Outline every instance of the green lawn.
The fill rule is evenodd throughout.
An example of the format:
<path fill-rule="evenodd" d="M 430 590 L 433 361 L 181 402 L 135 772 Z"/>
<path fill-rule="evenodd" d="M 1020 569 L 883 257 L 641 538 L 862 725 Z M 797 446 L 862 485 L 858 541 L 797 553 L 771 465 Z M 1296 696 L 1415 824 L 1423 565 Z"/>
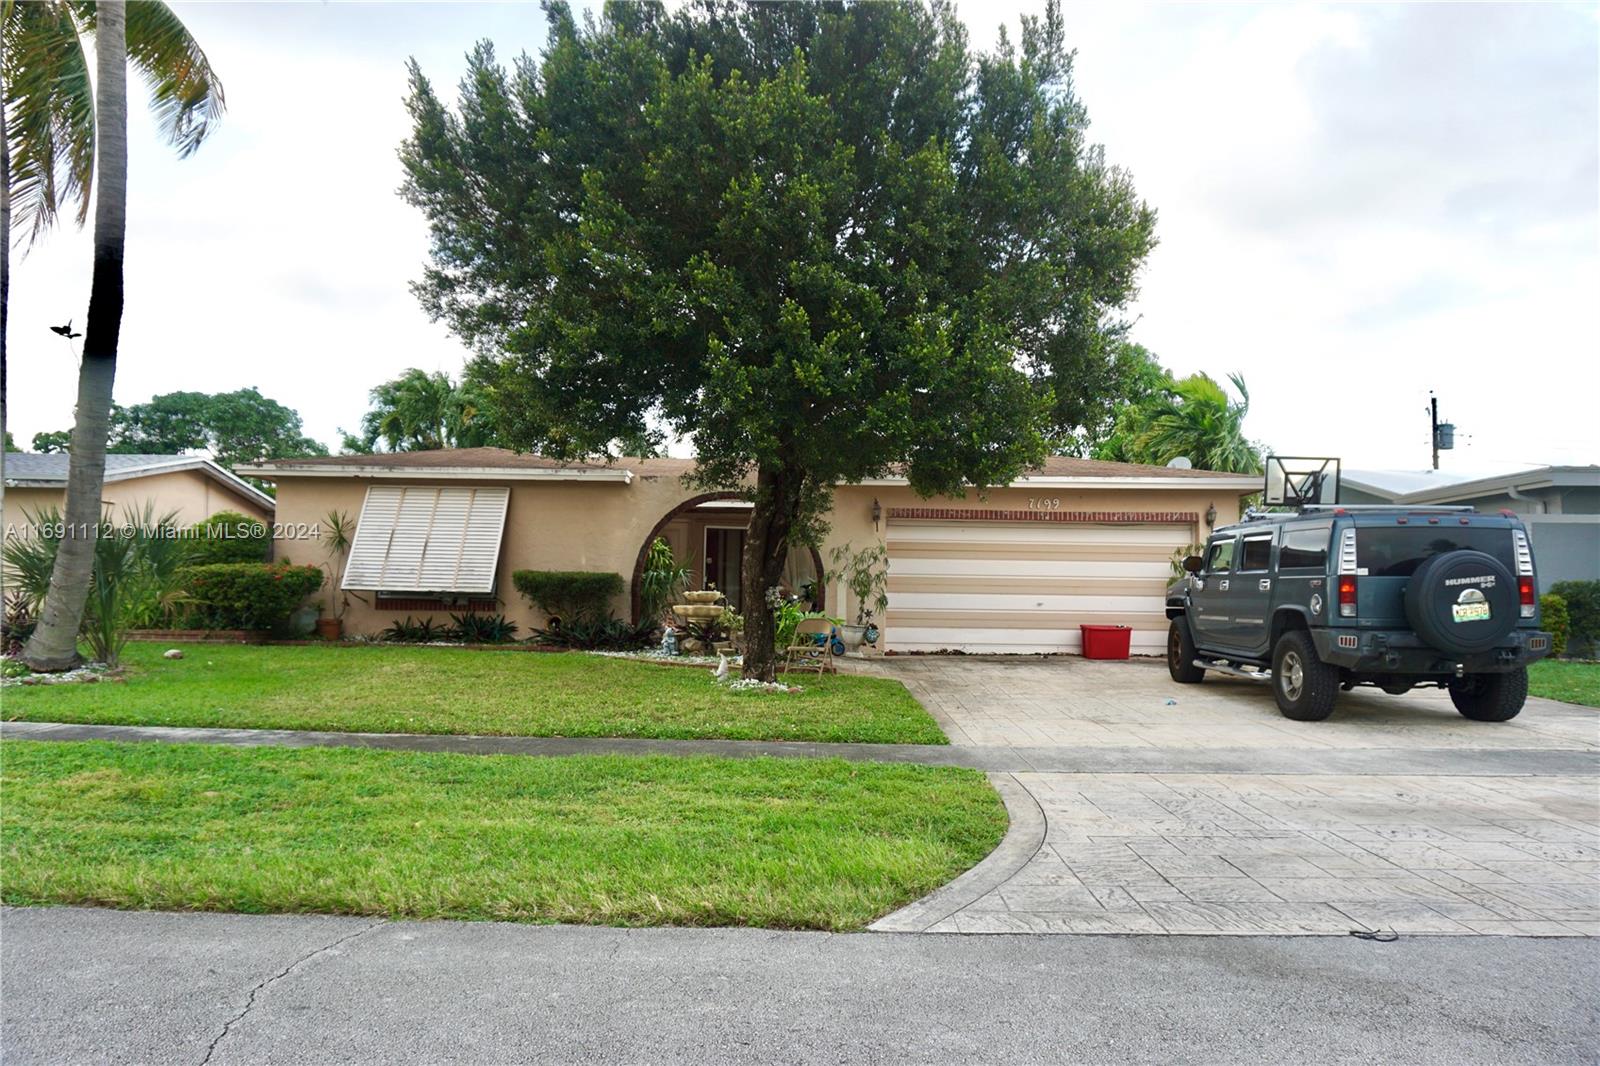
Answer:
<path fill-rule="evenodd" d="M 1529 669 L 1530 695 L 1594 707 L 1600 707 L 1600 663 L 1546 659 L 1533 664 Z"/>
<path fill-rule="evenodd" d="M 335 749 L 236 749 L 197 745 L 12 742 L 0 744 L 5 902 L 250 912 L 300 912 L 613 924 L 747 925 L 852 930 L 930 891 L 976 863 L 998 843 L 1007 824 L 1003 806 L 981 773 L 967 770 L 829 760 L 438 755 Z"/>
<path fill-rule="evenodd" d="M 674 738 L 781 739 L 827 742 L 948 743 L 933 719 L 898 681 L 852 676 L 796 676 L 802 694 L 732 693 L 712 682 L 709 670 L 591 656 L 421 647 L 183 645 L 185 659 L 163 660 L 166 644 L 134 643 L 125 652 L 126 682 L 7 687 L 2 708 L 6 719 L 126 724 L 345 731 Z"/>

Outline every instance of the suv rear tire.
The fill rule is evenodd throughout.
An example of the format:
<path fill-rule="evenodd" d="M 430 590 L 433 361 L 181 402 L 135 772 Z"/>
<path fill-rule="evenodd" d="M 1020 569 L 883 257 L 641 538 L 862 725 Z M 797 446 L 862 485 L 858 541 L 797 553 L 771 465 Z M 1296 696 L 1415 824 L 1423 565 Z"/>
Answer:
<path fill-rule="evenodd" d="M 1528 692 L 1528 671 L 1523 667 L 1505 673 L 1487 674 L 1471 674 L 1449 680 L 1450 698 L 1461 715 L 1475 721 L 1496 722 L 1507 721 L 1517 716 L 1524 706 Z"/>
<path fill-rule="evenodd" d="M 1338 668 L 1320 661 L 1308 634 L 1298 629 L 1283 633 L 1275 646 L 1273 656 L 1272 685 L 1277 705 L 1284 716 L 1297 721 L 1322 721 L 1331 715 L 1339 689 L 1340 677 Z"/>
<path fill-rule="evenodd" d="M 1186 617 L 1180 615 L 1170 621 L 1167 647 L 1167 659 L 1170 675 L 1175 682 L 1186 684 L 1200 683 L 1204 679 L 1205 670 L 1194 665 L 1198 653 Z"/>

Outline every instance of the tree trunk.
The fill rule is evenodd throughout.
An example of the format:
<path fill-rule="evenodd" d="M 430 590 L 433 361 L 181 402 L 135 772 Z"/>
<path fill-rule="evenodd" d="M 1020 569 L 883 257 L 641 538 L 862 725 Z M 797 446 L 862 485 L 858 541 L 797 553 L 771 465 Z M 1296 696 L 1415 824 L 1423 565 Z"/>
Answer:
<path fill-rule="evenodd" d="M 11 196 L 9 134 L 4 103 L 4 92 L 0 90 L 0 443 L 4 440 L 5 431 L 9 425 L 7 414 L 8 361 L 7 348 L 9 305 L 12 208 Z M 3 444 L 0 444 L 0 474 L 3 474 Z M 0 42 L 0 66 L 3 66 L 3 42 Z"/>
<path fill-rule="evenodd" d="M 803 496 L 804 474 L 796 468 L 763 466 L 758 469 L 754 507 L 745 539 L 741 573 L 745 644 L 742 677 L 769 681 L 775 680 L 777 657 L 781 650 L 775 648 L 775 625 L 771 607 L 767 604 L 767 591 L 779 585 L 785 569 L 790 535 L 799 519 Z"/>
<path fill-rule="evenodd" d="M 95 542 L 100 521 L 108 428 L 124 294 L 123 263 L 126 222 L 127 132 L 125 9 L 124 0 L 99 0 L 96 27 L 97 78 L 95 89 L 97 180 L 92 285 L 85 330 L 75 422 L 72 434 L 63 532 L 39 626 L 24 650 L 24 660 L 35 670 L 64 670 L 77 662 L 77 637 L 93 571 Z"/>

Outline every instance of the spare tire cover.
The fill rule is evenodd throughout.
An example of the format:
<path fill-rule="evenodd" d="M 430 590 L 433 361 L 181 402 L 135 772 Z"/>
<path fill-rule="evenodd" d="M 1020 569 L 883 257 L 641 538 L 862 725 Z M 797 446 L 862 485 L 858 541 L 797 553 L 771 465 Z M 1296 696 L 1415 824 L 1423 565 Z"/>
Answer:
<path fill-rule="evenodd" d="M 1514 577 L 1506 566 L 1485 552 L 1460 550 L 1432 556 L 1416 569 L 1404 593 L 1406 617 L 1417 634 L 1432 647 L 1453 654 L 1467 654 L 1492 649 L 1506 637 L 1517 622 L 1520 601 Z"/>

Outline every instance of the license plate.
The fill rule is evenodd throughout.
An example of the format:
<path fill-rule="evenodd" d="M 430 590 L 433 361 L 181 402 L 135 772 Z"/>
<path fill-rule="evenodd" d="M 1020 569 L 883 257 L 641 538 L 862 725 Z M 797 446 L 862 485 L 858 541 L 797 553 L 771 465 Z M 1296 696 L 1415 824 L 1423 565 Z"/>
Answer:
<path fill-rule="evenodd" d="M 1453 620 L 1458 623 L 1489 620 L 1491 616 L 1490 605 L 1485 602 L 1477 603 L 1453 604 L 1452 609 Z"/>

